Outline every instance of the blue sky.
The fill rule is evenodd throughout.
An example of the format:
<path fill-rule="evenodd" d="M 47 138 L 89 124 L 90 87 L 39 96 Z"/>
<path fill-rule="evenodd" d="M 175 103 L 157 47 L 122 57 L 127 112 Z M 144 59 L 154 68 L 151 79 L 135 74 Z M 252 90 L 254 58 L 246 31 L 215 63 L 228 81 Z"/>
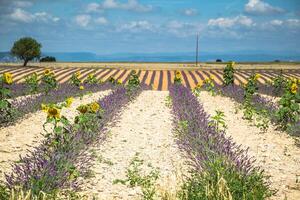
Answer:
<path fill-rule="evenodd" d="M 50 0 L 29 0 L 25 1 L 5 0 L 0 0 L 0 51 L 8 51 L 16 39 L 25 36 L 35 37 L 43 45 L 42 52 L 91 52 L 99 54 L 108 54 L 124 52 L 131 53 L 178 52 L 190 52 L 195 50 L 195 34 L 200 33 L 200 50 L 207 52 L 259 51 L 292 52 L 300 53 L 300 0 L 162 0 Z"/>

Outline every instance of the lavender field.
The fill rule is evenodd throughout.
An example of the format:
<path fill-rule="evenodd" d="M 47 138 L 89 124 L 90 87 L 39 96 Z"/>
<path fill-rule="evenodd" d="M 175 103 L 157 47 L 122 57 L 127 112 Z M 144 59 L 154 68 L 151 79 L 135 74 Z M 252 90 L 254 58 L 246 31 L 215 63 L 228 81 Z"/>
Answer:
<path fill-rule="evenodd" d="M 34 72 L 28 74 L 21 83 L 15 82 L 13 73 L 5 72 L 1 74 L 0 163 L 0 199 L 171 199 L 225 199 L 287 199 L 296 200 L 300 198 L 300 139 L 299 79 L 278 73 L 267 82 L 261 83 L 262 75 L 254 72 L 249 74 L 244 84 L 235 85 L 235 63 L 231 62 L 225 67 L 222 75 L 216 79 L 212 74 L 191 87 L 184 84 L 184 77 L 180 71 L 175 71 L 166 91 L 159 91 L 143 82 L 137 71 L 132 70 L 124 82 L 111 75 L 104 82 L 92 73 L 82 76 L 80 70 L 72 73 L 67 81 L 59 84 L 56 74 L 48 68 L 38 75 Z"/>

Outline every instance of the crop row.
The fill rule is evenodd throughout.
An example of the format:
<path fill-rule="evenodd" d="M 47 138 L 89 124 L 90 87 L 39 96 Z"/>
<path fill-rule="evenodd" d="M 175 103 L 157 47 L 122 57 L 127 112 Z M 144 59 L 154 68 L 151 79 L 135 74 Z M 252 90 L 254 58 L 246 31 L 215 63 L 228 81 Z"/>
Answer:
<path fill-rule="evenodd" d="M 226 138 L 225 133 L 210 125 L 209 117 L 195 95 L 187 88 L 179 84 L 175 84 L 170 90 L 170 96 L 172 100 L 172 106 L 174 117 L 174 129 L 176 133 L 178 143 L 180 148 L 186 152 L 191 163 L 192 169 L 190 178 L 185 182 L 180 195 L 182 199 L 264 199 L 272 194 L 267 183 L 265 181 L 265 177 L 262 171 L 258 168 L 254 167 L 252 159 L 247 154 L 247 150 L 242 149 L 229 138 Z"/>

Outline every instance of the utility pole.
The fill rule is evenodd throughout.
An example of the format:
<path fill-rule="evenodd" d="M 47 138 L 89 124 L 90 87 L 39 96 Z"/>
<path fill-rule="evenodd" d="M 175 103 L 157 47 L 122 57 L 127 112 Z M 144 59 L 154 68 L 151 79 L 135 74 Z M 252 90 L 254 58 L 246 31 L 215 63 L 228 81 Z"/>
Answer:
<path fill-rule="evenodd" d="M 198 47 L 199 39 L 199 35 L 197 32 L 197 36 L 196 47 L 196 67 L 198 64 Z"/>

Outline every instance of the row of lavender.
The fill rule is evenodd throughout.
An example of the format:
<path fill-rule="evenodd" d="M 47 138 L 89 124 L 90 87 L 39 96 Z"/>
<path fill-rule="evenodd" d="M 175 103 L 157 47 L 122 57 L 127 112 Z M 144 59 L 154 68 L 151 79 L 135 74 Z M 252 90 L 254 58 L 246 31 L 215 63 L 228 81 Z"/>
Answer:
<path fill-rule="evenodd" d="M 265 177 L 262 171 L 258 168 L 254 167 L 252 159 L 247 156 L 247 151 L 242 149 L 229 138 L 225 138 L 225 133 L 209 125 L 209 117 L 205 112 L 202 105 L 199 102 L 197 98 L 191 91 L 180 84 L 175 84 L 170 89 L 170 95 L 172 100 L 175 130 L 180 148 L 186 152 L 191 163 L 192 169 L 191 177 L 187 179 L 180 194 L 180 199 L 264 199 L 268 197 L 272 194 L 267 183 L 265 181 Z"/>
<path fill-rule="evenodd" d="M 71 189 L 73 191 L 80 188 L 80 177 L 85 177 L 88 173 L 93 156 L 89 154 L 88 149 L 92 144 L 100 143 L 105 140 L 107 132 L 105 126 L 109 123 L 114 123 L 121 109 L 132 100 L 141 92 L 141 88 L 136 80 L 137 75 L 132 73 L 127 86 L 118 86 L 111 94 L 96 102 L 78 107 L 79 115 L 75 117 L 74 124 L 70 122 L 64 117 L 57 117 L 54 108 L 48 110 L 48 118 L 46 124 L 54 125 L 52 131 L 46 131 L 44 140 L 41 145 L 36 148 L 25 157 L 21 159 L 18 163 L 14 165 L 12 174 L 6 175 L 7 182 L 6 185 L 11 192 L 18 188 L 22 188 L 17 192 L 24 191 L 29 191 L 32 198 L 46 193 L 48 199 L 54 198 L 64 189 Z M 9 190 L 6 194 L 7 199 L 12 196 Z"/>

